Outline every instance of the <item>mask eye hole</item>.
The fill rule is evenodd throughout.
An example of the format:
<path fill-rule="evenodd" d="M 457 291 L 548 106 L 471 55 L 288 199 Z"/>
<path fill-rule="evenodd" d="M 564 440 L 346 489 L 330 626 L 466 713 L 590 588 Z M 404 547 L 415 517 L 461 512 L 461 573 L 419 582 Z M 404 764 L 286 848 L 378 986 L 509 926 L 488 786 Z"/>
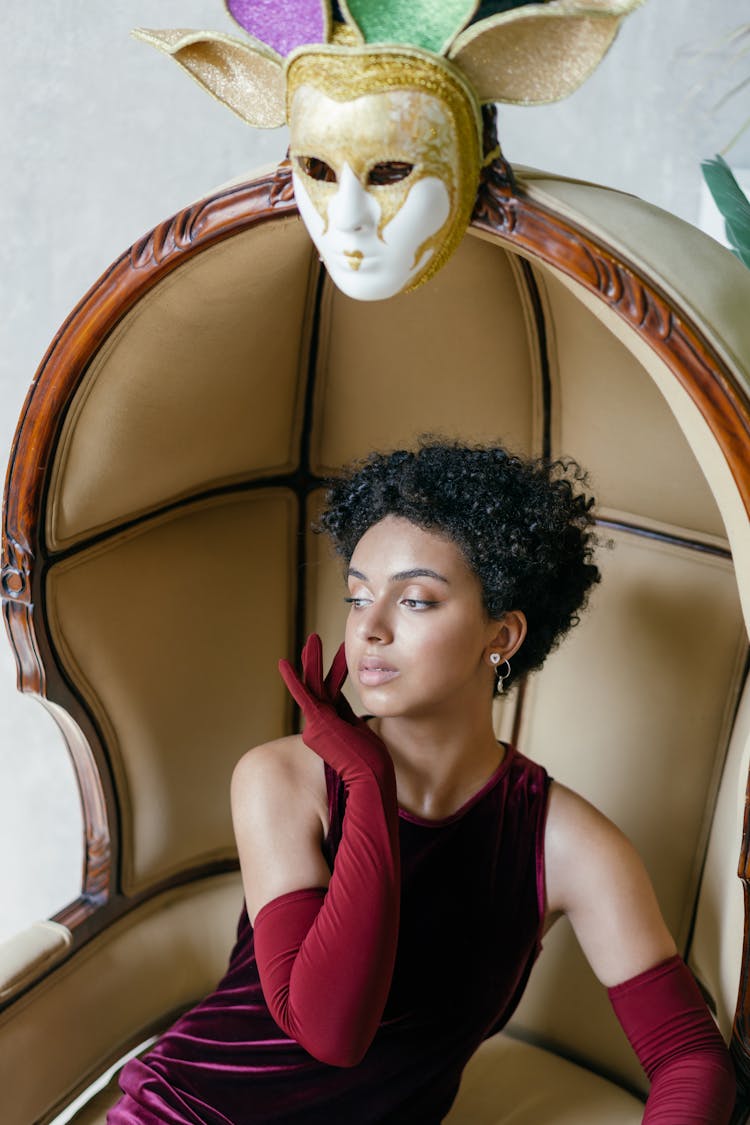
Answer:
<path fill-rule="evenodd" d="M 371 166 L 368 176 L 368 184 L 378 186 L 392 184 L 405 179 L 410 175 L 414 167 L 411 163 L 399 161 L 384 161 Z"/>
<path fill-rule="evenodd" d="M 304 174 L 317 181 L 332 183 L 337 183 L 337 178 L 335 172 L 326 162 L 321 159 L 314 156 L 298 156 L 297 162 L 300 169 Z"/>

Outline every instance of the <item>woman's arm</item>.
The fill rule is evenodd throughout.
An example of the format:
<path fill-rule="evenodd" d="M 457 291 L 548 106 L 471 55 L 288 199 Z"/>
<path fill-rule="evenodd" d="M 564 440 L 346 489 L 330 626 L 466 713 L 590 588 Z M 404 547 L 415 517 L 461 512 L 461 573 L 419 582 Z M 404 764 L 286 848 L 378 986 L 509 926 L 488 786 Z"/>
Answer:
<path fill-rule="evenodd" d="M 313 887 L 327 888 L 331 875 L 322 849 L 326 815 L 325 784 L 322 763 L 304 745 L 299 734 L 258 746 L 247 752 L 237 764 L 232 777 L 231 794 L 233 824 L 238 849 L 248 916 L 253 926 L 260 910 L 265 904 L 287 893 Z"/>
<path fill-rule="evenodd" d="M 643 1121 L 645 1125 L 727 1125 L 735 1100 L 735 1079 L 729 1054 L 691 975 L 678 956 L 641 859 L 626 837 L 588 802 L 566 788 L 552 784 L 545 842 L 545 857 L 549 914 L 566 913 L 584 952 L 597 976 L 608 988 L 613 1007 L 652 1083 Z"/>
<path fill-rule="evenodd" d="M 321 821 L 312 801 L 298 793 L 282 767 L 272 764 L 273 743 L 252 752 L 236 781 L 233 806 L 249 912 L 254 919 L 256 957 L 265 998 L 278 1025 L 319 1060 L 338 1066 L 353 1066 L 361 1060 L 377 1030 L 392 978 L 398 932 L 400 881 L 396 792 L 393 766 L 384 743 L 350 713 L 339 695 L 346 667 L 340 650 L 327 680 L 323 680 L 319 639 L 309 640 L 303 653 L 303 678 L 283 664 L 282 675 L 305 715 L 304 742 L 341 775 L 348 795 L 342 835 L 330 879 L 321 850 Z"/>

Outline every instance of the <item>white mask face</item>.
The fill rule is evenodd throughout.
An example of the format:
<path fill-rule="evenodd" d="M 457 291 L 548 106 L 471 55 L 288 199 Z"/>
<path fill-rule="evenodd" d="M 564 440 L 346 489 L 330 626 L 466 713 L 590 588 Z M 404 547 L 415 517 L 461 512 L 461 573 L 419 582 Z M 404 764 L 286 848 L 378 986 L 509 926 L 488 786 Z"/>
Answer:
<path fill-rule="evenodd" d="M 346 101 L 335 100 L 309 84 L 296 89 L 292 103 L 290 152 L 297 206 L 334 283 L 347 295 L 364 301 L 390 297 L 418 283 L 456 222 L 457 213 L 454 169 L 459 156 L 451 118 L 439 99 L 421 91 L 399 90 L 368 94 Z"/>

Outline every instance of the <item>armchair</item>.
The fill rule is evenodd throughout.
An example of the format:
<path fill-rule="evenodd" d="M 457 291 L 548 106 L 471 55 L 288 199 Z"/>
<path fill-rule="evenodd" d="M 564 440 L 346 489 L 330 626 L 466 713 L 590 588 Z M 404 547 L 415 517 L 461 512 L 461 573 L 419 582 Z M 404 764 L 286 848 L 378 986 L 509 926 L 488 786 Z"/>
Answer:
<path fill-rule="evenodd" d="M 667 921 L 731 1043 L 741 1087 L 735 1122 L 750 1114 L 747 880 L 750 874 L 744 804 L 750 758 L 747 622 L 750 617 L 750 274 L 718 245 L 683 222 L 629 195 L 497 161 L 485 175 L 469 231 L 454 257 L 429 286 L 375 305 L 353 302 L 329 285 L 295 210 L 288 165 L 219 191 L 163 223 L 119 258 L 69 315 L 37 372 L 19 423 L 7 476 L 2 545 L 2 606 L 22 690 L 40 698 L 64 731 L 80 784 L 87 838 L 81 894 L 74 903 L 0 948 L 0 1095 L 6 1125 L 47 1124 L 114 1064 L 208 991 L 223 972 L 242 900 L 227 797 L 231 768 L 247 746 L 290 732 L 293 716 L 274 663 L 314 627 L 332 650 L 343 620 L 337 566 L 307 529 L 324 479 L 343 460 L 432 431 L 475 439 L 499 437 L 524 452 L 574 453 L 590 470 L 600 506 L 602 584 L 583 623 L 543 671 L 498 705 L 498 732 L 594 801 L 634 839 L 650 869 Z M 551 930 L 523 1003 L 507 1032 L 486 1043 L 470 1064 L 447 1125 L 636 1125 L 646 1091 L 636 1060 L 563 922 Z M 101 1125 L 117 1091 L 114 1079 L 72 1118 L 76 1125 Z"/>

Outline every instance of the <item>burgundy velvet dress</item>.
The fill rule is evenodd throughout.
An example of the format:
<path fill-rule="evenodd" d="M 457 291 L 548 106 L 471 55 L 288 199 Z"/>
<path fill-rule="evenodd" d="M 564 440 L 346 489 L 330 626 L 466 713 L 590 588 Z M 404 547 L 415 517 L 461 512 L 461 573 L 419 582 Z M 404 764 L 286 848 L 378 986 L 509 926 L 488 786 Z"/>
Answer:
<path fill-rule="evenodd" d="M 455 1098 L 464 1065 L 483 1039 L 500 1029 L 516 1008 L 541 945 L 544 896 L 543 839 L 549 780 L 544 769 L 509 747 L 501 764 L 482 788 L 452 816 L 436 822 L 399 811 L 402 880 L 401 917 L 396 963 L 388 1001 L 376 1036 L 361 1063 L 348 1069 L 320 1063 L 277 1027 L 264 1001 L 255 961 L 253 931 L 243 908 L 227 973 L 213 993 L 179 1019 L 144 1057 L 127 1062 L 119 1079 L 124 1095 L 108 1114 L 107 1125 L 259 1125 L 267 1123 L 346 1125 L 439 1125 Z M 346 795 L 337 775 L 326 767 L 330 822 L 325 848 L 331 866 L 341 837 Z"/>

